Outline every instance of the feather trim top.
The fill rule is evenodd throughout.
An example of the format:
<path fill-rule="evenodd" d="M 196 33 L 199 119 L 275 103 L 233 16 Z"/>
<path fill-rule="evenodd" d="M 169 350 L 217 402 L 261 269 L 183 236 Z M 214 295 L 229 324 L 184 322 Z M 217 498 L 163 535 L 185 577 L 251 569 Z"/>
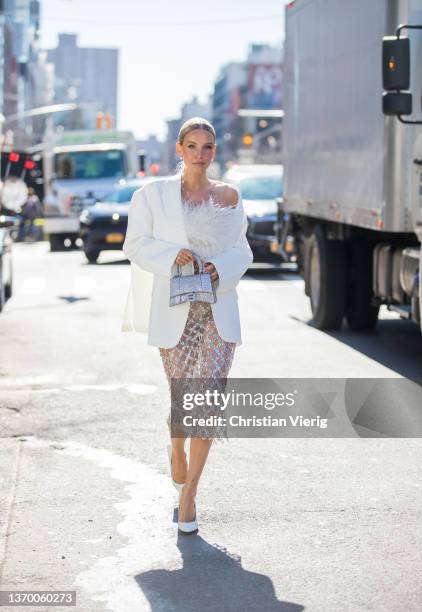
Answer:
<path fill-rule="evenodd" d="M 240 204 L 240 199 L 236 206 L 223 205 L 212 197 L 207 200 L 197 201 L 182 199 L 186 233 L 192 251 L 202 258 L 203 262 L 233 246 L 239 238 L 243 215 L 243 210 Z"/>

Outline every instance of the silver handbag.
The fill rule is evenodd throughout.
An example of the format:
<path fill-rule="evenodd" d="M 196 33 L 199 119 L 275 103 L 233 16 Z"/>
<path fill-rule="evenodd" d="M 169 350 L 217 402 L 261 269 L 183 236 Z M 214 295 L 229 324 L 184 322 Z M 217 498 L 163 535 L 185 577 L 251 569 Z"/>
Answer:
<path fill-rule="evenodd" d="M 193 302 L 195 301 L 213 303 L 217 301 L 215 289 L 211 279 L 211 273 L 204 272 L 203 261 L 194 253 L 196 259 L 194 266 L 197 262 L 199 273 L 197 274 L 183 275 L 180 264 L 177 264 L 177 274 L 170 278 L 170 300 L 169 305 L 174 306 L 188 301 Z"/>

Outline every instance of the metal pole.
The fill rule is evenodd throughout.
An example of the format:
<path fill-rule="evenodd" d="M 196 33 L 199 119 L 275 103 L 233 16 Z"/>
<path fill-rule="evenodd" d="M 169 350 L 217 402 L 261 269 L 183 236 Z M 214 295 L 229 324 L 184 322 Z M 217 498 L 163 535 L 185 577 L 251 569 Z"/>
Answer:
<path fill-rule="evenodd" d="M 4 116 L 0 113 L 0 186 L 2 183 L 1 177 L 2 159 L 3 148 L 5 137 L 3 134 L 3 132 Z"/>

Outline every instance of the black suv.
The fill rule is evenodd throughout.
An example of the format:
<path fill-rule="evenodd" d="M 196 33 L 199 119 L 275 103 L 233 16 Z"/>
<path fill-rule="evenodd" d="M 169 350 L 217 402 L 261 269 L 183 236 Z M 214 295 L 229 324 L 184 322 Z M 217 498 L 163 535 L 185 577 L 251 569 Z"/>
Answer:
<path fill-rule="evenodd" d="M 154 176 L 122 181 L 120 185 L 116 187 L 99 202 L 83 209 L 80 215 L 80 236 L 83 241 L 83 249 L 89 263 L 96 263 L 101 251 L 106 250 L 121 250 L 124 242 L 127 226 L 129 206 L 133 193 L 148 181 L 154 180 Z"/>

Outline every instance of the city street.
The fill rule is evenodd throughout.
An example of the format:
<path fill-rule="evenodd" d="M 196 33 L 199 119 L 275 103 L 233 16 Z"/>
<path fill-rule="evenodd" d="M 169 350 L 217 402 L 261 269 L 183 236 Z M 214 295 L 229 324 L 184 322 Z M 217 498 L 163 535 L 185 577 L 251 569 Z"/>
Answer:
<path fill-rule="evenodd" d="M 167 453 L 168 388 L 157 348 L 148 346 L 144 334 L 120 332 L 121 320 L 129 285 L 130 267 L 122 252 L 102 252 L 97 265 L 89 265 L 80 251 L 50 253 L 48 242 L 13 244 L 14 293 L 0 316 L 0 527 L 0 590 L 76 590 L 76 610 L 129 612 L 154 611 L 170 612 L 239 611 L 375 612 L 419 611 L 422 599 L 422 447 L 419 439 L 362 438 L 324 439 L 235 439 L 213 446 L 200 485 L 197 500 L 199 533 L 191 536 L 177 535 L 177 494 L 169 479 Z M 280 271 L 255 264 L 238 286 L 243 342 L 237 350 L 230 376 L 259 378 L 327 377 L 421 377 L 422 341 L 417 326 L 382 308 L 378 330 L 372 334 L 318 331 L 310 324 L 311 314 L 301 278 L 291 269 Z"/>

